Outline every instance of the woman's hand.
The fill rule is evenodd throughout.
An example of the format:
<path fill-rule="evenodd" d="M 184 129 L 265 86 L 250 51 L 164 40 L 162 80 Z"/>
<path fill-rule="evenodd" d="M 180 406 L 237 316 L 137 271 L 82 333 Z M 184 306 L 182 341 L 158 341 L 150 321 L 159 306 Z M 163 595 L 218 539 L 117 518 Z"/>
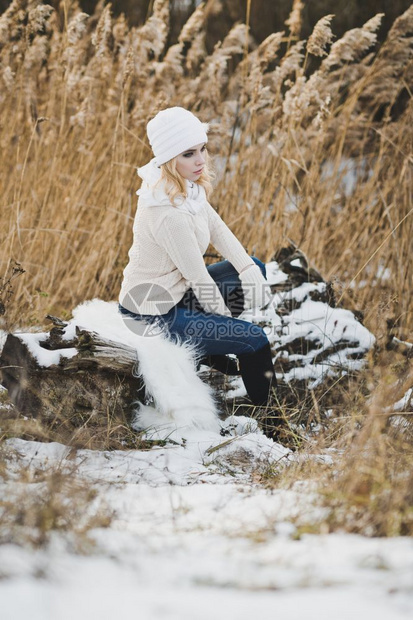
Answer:
<path fill-rule="evenodd" d="M 272 299 L 272 295 L 270 287 L 267 281 L 264 277 L 259 266 L 255 264 L 249 266 L 239 273 L 239 277 L 241 281 L 244 297 L 244 309 L 253 308 L 266 306 Z"/>

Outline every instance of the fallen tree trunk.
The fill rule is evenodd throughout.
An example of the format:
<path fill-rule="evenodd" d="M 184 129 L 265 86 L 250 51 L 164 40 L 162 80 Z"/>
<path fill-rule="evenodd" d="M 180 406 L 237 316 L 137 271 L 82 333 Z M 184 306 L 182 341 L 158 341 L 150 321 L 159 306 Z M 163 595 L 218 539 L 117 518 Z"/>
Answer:
<path fill-rule="evenodd" d="M 97 335 L 76 327 L 76 337 L 70 341 L 62 339 L 64 323 L 55 317 L 48 316 L 55 324 L 48 338 L 38 343 L 48 354 L 56 352 L 56 362 L 42 367 L 31 351 L 26 339 L 21 335 L 8 334 L 0 359 L 1 373 L 1 384 L 8 390 L 9 398 L 22 416 L 40 418 L 51 429 L 66 431 L 65 435 L 77 429 L 87 426 L 92 433 L 106 424 L 111 425 L 116 424 L 129 425 L 135 401 L 144 400 L 145 389 L 142 380 L 136 376 L 136 350 L 121 343 L 105 340 Z M 76 355 L 65 356 L 68 351 L 73 352 L 74 348 Z"/>

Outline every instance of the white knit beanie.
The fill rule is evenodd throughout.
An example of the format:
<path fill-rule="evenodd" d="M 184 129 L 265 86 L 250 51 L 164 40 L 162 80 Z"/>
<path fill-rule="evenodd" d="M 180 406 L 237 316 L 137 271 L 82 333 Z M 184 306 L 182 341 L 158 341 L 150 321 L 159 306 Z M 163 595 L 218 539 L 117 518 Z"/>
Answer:
<path fill-rule="evenodd" d="M 151 120 L 147 123 L 147 135 L 155 157 L 155 163 L 158 167 L 180 154 L 199 144 L 208 142 L 207 133 L 209 127 L 207 123 L 203 123 L 191 112 L 181 107 L 172 107 L 161 111 Z"/>

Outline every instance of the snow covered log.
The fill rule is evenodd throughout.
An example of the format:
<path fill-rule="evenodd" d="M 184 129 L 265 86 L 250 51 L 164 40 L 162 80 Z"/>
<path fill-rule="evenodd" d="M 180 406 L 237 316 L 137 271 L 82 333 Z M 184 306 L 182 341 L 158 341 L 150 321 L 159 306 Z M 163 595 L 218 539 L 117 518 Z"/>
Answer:
<path fill-rule="evenodd" d="M 0 357 L 0 383 L 8 389 L 11 401 L 23 415 L 35 415 L 74 426 L 109 418 L 129 424 L 136 401 L 147 405 L 154 396 L 154 384 L 147 386 L 139 375 L 144 349 L 153 349 L 152 357 L 159 359 L 163 352 L 155 342 L 161 339 L 138 336 L 126 327 L 115 302 L 94 300 L 77 307 L 72 320 L 66 323 L 55 317 L 47 317 L 55 323 L 50 332 L 9 334 Z M 267 265 L 267 277 L 273 293 L 273 302 L 266 310 L 246 310 L 241 317 L 264 326 L 274 354 L 274 362 L 281 393 L 284 387 L 290 402 L 325 382 L 358 370 L 363 366 L 367 351 L 373 346 L 375 339 L 352 312 L 336 306 L 332 288 L 315 269 L 311 268 L 302 252 L 291 246 L 280 251 Z M 224 377 L 216 371 L 207 371 L 206 366 L 199 377 L 212 388 L 227 413 L 246 394 L 241 377 Z M 164 377 L 170 391 L 175 391 L 176 408 L 179 389 L 176 369 L 168 358 L 164 363 Z M 173 369 L 175 373 L 175 383 L 169 378 Z M 164 406 L 171 407 L 171 399 Z M 159 379 L 156 379 L 159 396 Z"/>
<path fill-rule="evenodd" d="M 8 391 L 10 399 L 21 414 L 36 417 L 58 424 L 64 423 L 75 428 L 82 424 L 86 418 L 91 426 L 100 416 L 129 422 L 134 400 L 142 399 L 145 390 L 141 379 L 135 376 L 136 350 L 122 343 L 109 340 L 76 326 L 74 336 L 68 339 L 63 338 L 67 324 L 56 317 L 47 316 L 55 325 L 49 333 L 25 333 L 8 335 L 0 357 L 1 383 Z"/>

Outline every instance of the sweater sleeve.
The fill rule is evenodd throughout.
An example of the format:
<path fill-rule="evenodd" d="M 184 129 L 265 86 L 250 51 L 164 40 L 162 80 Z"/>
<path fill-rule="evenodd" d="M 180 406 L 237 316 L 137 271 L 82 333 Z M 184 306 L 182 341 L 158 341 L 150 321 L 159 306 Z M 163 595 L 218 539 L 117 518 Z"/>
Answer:
<path fill-rule="evenodd" d="M 239 273 L 248 266 L 255 264 L 240 242 L 225 223 L 219 215 L 209 203 L 207 203 L 207 211 L 212 245 L 217 249 L 220 254 L 232 264 Z"/>
<path fill-rule="evenodd" d="M 260 308 L 266 305 L 271 301 L 272 297 L 270 286 L 262 274 L 260 269 L 248 254 L 236 237 L 209 203 L 208 204 L 208 215 L 210 224 L 211 238 L 211 242 L 224 258 L 230 261 L 238 272 L 242 287 L 244 296 L 244 306 L 247 308 L 258 307 Z"/>
<path fill-rule="evenodd" d="M 206 269 L 205 263 L 197 242 L 195 232 L 191 223 L 191 216 L 177 211 L 173 211 L 163 218 L 156 232 L 157 241 L 166 251 L 174 264 L 191 287 L 204 310 L 211 313 L 232 316 L 215 282 Z"/>

